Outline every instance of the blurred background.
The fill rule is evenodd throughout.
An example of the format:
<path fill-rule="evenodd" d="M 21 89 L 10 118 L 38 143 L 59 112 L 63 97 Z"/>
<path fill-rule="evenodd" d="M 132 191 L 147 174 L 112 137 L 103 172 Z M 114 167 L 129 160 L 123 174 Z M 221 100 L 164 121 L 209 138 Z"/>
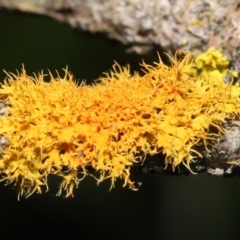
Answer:
<path fill-rule="evenodd" d="M 79 188 L 75 190 L 75 198 L 56 197 L 59 181 L 56 177 L 49 177 L 50 190 L 40 195 L 36 194 L 26 199 L 17 200 L 17 190 L 11 185 L 5 186 L 1 182 L 0 189 L 0 202 L 1 206 L 0 221 L 0 239 L 105 239 L 228 239 L 238 239 L 240 235 L 239 219 L 240 213 L 240 178 L 218 178 L 210 176 L 204 173 L 190 176 L 150 176 L 139 174 L 133 175 L 133 179 L 142 183 L 142 185 L 137 192 L 122 187 L 122 181 L 117 182 L 116 187 L 109 192 L 110 181 L 106 181 L 98 186 L 94 179 L 89 178 L 80 183 Z M 75 31 L 67 25 L 42 16 L 0 10 L 0 80 L 5 79 L 6 75 L 3 70 L 15 73 L 21 70 L 23 63 L 28 74 L 36 73 L 42 70 L 46 73 L 48 69 L 52 71 L 58 70 L 60 74 L 63 74 L 62 68 L 68 67 L 77 80 L 86 80 L 88 84 L 110 69 L 115 60 L 122 65 L 130 64 L 132 71 L 140 71 L 142 59 L 146 62 L 151 64 L 158 59 L 156 51 L 143 56 L 126 53 L 127 46 L 122 45 L 116 41 L 112 41 L 100 35 L 93 35 Z"/>

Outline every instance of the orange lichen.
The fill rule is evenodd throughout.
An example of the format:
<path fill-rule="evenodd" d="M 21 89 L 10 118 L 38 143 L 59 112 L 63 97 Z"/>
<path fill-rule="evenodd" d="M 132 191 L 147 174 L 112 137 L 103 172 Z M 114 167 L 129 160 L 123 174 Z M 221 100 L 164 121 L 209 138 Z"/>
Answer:
<path fill-rule="evenodd" d="M 59 191 L 66 190 L 68 196 L 72 195 L 74 187 L 78 185 L 80 180 L 79 171 L 84 177 L 90 175 L 86 169 L 90 167 L 100 174 L 99 178 L 95 177 L 98 182 L 110 178 L 113 186 L 116 179 L 120 178 L 124 180 L 124 186 L 128 185 L 131 189 L 136 189 L 130 178 L 130 169 L 134 162 L 144 161 L 146 154 L 153 155 L 160 152 L 164 154 L 166 165 L 171 164 L 174 170 L 181 163 L 190 169 L 190 164 L 199 153 L 193 150 L 193 146 L 197 144 L 205 145 L 208 140 L 217 136 L 209 132 L 209 127 L 214 126 L 219 133 L 222 131 L 221 122 L 227 118 L 233 118 L 240 110 L 240 100 L 231 91 L 231 87 L 219 81 L 216 85 L 215 77 L 205 78 L 191 77 L 189 73 L 194 67 L 190 53 L 181 61 L 175 61 L 170 68 L 160 61 L 155 67 L 143 63 L 144 71 L 144 77 L 137 74 L 131 75 L 128 67 L 124 68 L 115 63 L 112 71 L 99 79 L 98 83 L 89 86 L 84 83 L 79 86 L 74 82 L 73 77 L 66 69 L 64 77 L 55 78 L 50 74 L 52 80 L 48 83 L 44 82 L 44 74 L 29 78 L 23 68 L 21 75 L 8 74 L 7 80 L 1 85 L 0 94 L 0 102 L 8 102 L 12 105 L 6 109 L 6 114 L 0 118 L 0 136 L 8 136 L 8 146 L 1 150 L 0 169 L 4 179 L 9 183 L 18 183 L 20 190 L 19 194 L 28 196 L 35 192 L 41 192 L 43 186 L 47 186 L 47 175 L 52 174 L 61 176 L 63 180 Z M 64 173 L 63 168 L 68 169 Z"/>

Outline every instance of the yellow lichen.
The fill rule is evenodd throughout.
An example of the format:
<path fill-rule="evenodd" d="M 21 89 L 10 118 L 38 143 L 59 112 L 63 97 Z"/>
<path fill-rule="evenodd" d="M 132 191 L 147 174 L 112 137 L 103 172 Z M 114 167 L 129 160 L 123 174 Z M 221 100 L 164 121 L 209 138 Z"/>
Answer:
<path fill-rule="evenodd" d="M 218 80 L 221 81 L 225 78 L 227 73 L 228 73 L 233 77 L 238 77 L 238 73 L 235 71 L 230 71 L 229 68 L 229 61 L 220 51 L 216 51 L 214 47 L 210 47 L 207 51 L 197 56 L 195 60 L 196 70 L 196 74 L 200 77 L 205 78 L 209 78 L 213 77 Z"/>
<path fill-rule="evenodd" d="M 206 144 L 209 139 L 213 139 L 217 136 L 209 132 L 209 127 L 214 126 L 219 133 L 222 131 L 221 122 L 227 118 L 233 118 L 240 110 L 240 100 L 223 81 L 219 81 L 219 75 L 192 76 L 195 65 L 189 53 L 181 62 L 175 61 L 171 68 L 160 61 L 154 67 L 143 63 L 144 71 L 144 77 L 137 74 L 131 75 L 128 67 L 124 68 L 115 63 L 111 72 L 100 78 L 98 82 L 91 86 L 82 83 L 80 87 L 74 82 L 73 77 L 66 69 L 64 77 L 55 78 L 50 74 L 52 80 L 48 83 L 44 82 L 44 75 L 29 77 L 23 68 L 21 75 L 8 74 L 7 80 L 1 85 L 0 94 L 0 101 L 10 103 L 6 114 L 0 118 L 0 136 L 8 136 L 8 147 L 1 150 L 0 170 L 5 181 L 17 183 L 20 188 L 19 194 L 28 196 L 35 192 L 41 192 L 43 186 L 47 186 L 47 175 L 52 174 L 63 177 L 59 193 L 64 189 L 68 196 L 72 195 L 74 187 L 78 185 L 80 178 L 90 175 L 86 168 L 90 167 L 100 174 L 96 181 L 100 182 L 109 178 L 113 186 L 116 179 L 120 178 L 132 189 L 136 189 L 130 178 L 130 169 L 134 162 L 144 161 L 146 154 L 153 155 L 160 152 L 166 156 L 165 161 L 166 165 L 172 165 L 173 169 L 182 163 L 190 170 L 190 164 L 199 153 L 193 150 L 193 146 L 197 144 Z M 224 60 L 221 66 L 228 66 Z M 198 58 L 195 67 L 199 68 Z"/>

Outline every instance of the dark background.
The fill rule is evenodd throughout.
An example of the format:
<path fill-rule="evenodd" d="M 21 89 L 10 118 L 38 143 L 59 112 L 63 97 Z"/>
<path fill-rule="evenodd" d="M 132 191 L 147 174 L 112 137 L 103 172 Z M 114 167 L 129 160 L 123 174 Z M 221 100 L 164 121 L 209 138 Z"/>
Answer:
<path fill-rule="evenodd" d="M 118 182 L 114 190 L 108 191 L 111 183 L 107 181 L 97 186 L 94 180 L 90 178 L 81 182 L 79 188 L 75 190 L 75 198 L 56 197 L 59 180 L 55 177 L 49 177 L 50 191 L 40 195 L 36 194 L 26 199 L 17 200 L 17 192 L 13 185 L 5 186 L 1 182 L 0 189 L 0 239 L 113 239 L 238 239 L 240 235 L 239 215 L 240 211 L 240 178 L 218 178 L 202 174 L 187 176 L 156 176 L 136 175 L 132 178 L 143 183 L 137 192 L 122 187 L 122 181 Z M 47 69 L 60 71 L 67 65 L 78 80 L 86 79 L 89 84 L 104 72 L 108 71 L 115 60 L 123 65 L 130 64 L 132 70 L 140 70 L 139 63 L 144 58 L 146 62 L 151 63 L 157 60 L 157 54 L 153 53 L 143 56 L 125 53 L 126 47 L 114 41 L 110 41 L 102 36 L 77 33 L 68 26 L 45 17 L 1 10 L 0 15 L 0 79 L 3 80 L 6 76 L 2 70 L 16 73 L 16 69 L 20 70 L 23 63 L 29 75 L 44 70 L 47 74 Z"/>

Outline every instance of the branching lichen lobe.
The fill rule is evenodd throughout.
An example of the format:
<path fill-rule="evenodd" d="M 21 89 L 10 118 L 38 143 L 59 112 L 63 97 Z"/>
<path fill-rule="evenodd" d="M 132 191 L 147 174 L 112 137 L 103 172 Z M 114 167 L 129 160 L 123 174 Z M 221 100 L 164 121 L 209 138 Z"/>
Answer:
<path fill-rule="evenodd" d="M 73 195 L 73 188 L 79 184 L 79 170 L 84 177 L 90 175 L 87 169 L 92 168 L 101 175 L 97 178 L 98 183 L 109 178 L 113 187 L 116 179 L 120 178 L 132 189 L 137 189 L 130 178 L 130 169 L 137 162 L 143 162 L 146 155 L 155 155 L 161 152 L 165 157 L 165 165 L 170 166 L 174 169 L 182 164 L 191 171 L 190 165 L 196 157 L 203 157 L 193 146 L 200 145 L 206 148 L 209 141 L 217 139 L 224 131 L 223 123 L 225 119 L 233 119 L 237 117 L 240 109 L 240 101 L 237 95 L 239 87 L 226 85 L 218 75 L 207 75 L 203 78 L 196 75 L 195 66 L 191 54 L 187 54 L 181 62 L 173 60 L 173 65 L 169 67 L 160 61 L 153 66 L 143 63 L 144 75 L 135 74 L 131 75 L 128 67 L 123 68 L 115 63 L 113 70 L 102 77 L 92 87 L 83 83 L 78 87 L 72 76 L 66 68 L 64 78 L 59 77 L 55 78 L 50 74 L 52 80 L 48 83 L 44 82 L 44 75 L 29 77 L 23 68 L 21 75 L 8 74 L 8 78 L 1 86 L 0 92 L 1 104 L 11 103 L 6 109 L 7 113 L 0 117 L 0 136 L 8 138 L 7 146 L 1 149 L 0 169 L 2 173 L 2 179 L 10 183 L 17 183 L 20 188 L 20 195 L 28 196 L 35 192 L 41 192 L 43 186 L 47 187 L 47 175 L 52 174 L 62 177 L 59 193 L 64 189 L 67 196 Z M 209 131 L 209 127 L 215 127 L 215 133 Z"/>

